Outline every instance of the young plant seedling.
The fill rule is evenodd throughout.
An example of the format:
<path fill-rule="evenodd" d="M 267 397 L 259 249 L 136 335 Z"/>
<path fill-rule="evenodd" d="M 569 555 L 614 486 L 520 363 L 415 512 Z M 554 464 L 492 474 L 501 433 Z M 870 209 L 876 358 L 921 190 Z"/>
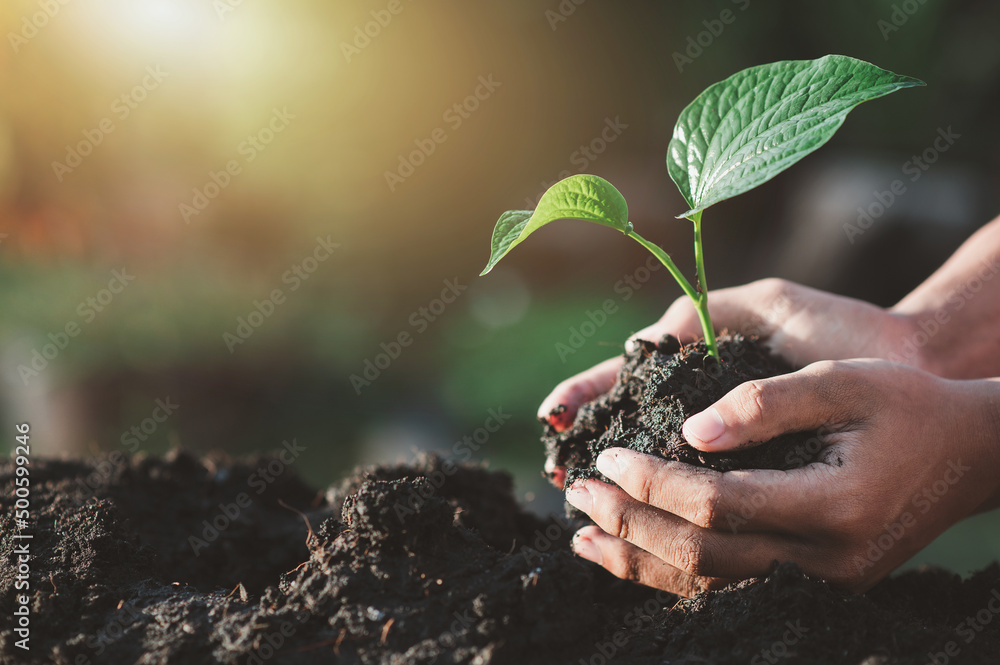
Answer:
<path fill-rule="evenodd" d="M 784 61 L 748 68 L 708 88 L 681 112 L 668 147 L 667 170 L 690 209 L 678 216 L 693 222 L 696 271 L 695 285 L 688 281 L 665 251 L 633 230 L 624 196 L 611 184 L 598 176 L 582 174 L 569 177 L 548 188 L 534 210 L 513 210 L 502 213 L 493 231 L 491 257 L 481 275 L 487 274 L 507 253 L 537 229 L 558 219 L 579 219 L 614 228 L 642 245 L 661 261 L 695 305 L 709 354 L 720 357 L 709 312 L 702 239 L 702 213 L 708 207 L 746 192 L 765 183 L 829 141 L 855 106 L 905 88 L 925 85 L 922 81 L 893 73 L 863 61 L 837 54 L 809 61 Z"/>

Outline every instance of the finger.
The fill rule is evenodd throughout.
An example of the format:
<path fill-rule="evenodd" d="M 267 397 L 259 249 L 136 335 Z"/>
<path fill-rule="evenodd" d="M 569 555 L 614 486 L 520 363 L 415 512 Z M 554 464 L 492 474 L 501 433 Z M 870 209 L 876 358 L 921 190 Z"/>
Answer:
<path fill-rule="evenodd" d="M 834 471 L 826 465 L 815 465 L 791 471 L 753 470 L 722 473 L 621 448 L 611 448 L 601 453 L 595 462 L 598 469 L 634 499 L 677 516 L 701 528 L 727 531 L 734 534 L 744 532 L 794 532 L 815 521 L 815 516 L 826 504 L 827 479 Z"/>
<path fill-rule="evenodd" d="M 692 576 L 743 579 L 766 574 L 775 560 L 793 560 L 784 541 L 778 536 L 758 534 L 728 534 L 699 527 L 679 517 L 635 500 L 619 488 L 594 480 L 576 482 L 567 492 L 567 501 L 576 508 L 588 514 L 606 533 L 625 540 L 656 556 L 671 565 Z"/>
<path fill-rule="evenodd" d="M 772 378 L 750 381 L 739 385 L 709 408 L 687 419 L 683 426 L 684 438 L 694 447 L 704 451 L 718 452 L 761 443 L 785 433 L 810 430 L 848 420 L 862 420 L 873 412 L 874 393 L 862 373 L 854 371 L 854 362 L 820 362 L 808 366 L 800 371 Z"/>
<path fill-rule="evenodd" d="M 693 576 L 686 573 L 627 541 L 609 535 L 596 526 L 588 526 L 579 530 L 573 537 L 573 549 L 579 556 L 602 566 L 617 577 L 685 596 L 692 596 L 705 590 L 721 588 L 727 585 L 731 580 L 716 578 L 702 578 Z"/>
<path fill-rule="evenodd" d="M 538 419 L 547 422 L 558 431 L 563 431 L 572 425 L 579 407 L 583 404 L 609 391 L 614 384 L 619 370 L 624 362 L 624 358 L 620 356 L 605 361 L 583 372 L 560 383 L 543 401 L 538 411 Z"/>
<path fill-rule="evenodd" d="M 556 466 L 552 459 L 547 459 L 544 465 L 544 470 L 546 475 L 552 483 L 553 485 L 562 490 L 564 487 L 566 475 L 566 468 L 561 466 Z"/>

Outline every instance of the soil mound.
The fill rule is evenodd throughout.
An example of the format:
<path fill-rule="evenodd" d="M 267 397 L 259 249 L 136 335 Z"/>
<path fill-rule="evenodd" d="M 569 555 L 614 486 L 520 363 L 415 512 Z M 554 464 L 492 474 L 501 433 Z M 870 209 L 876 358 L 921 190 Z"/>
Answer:
<path fill-rule="evenodd" d="M 765 445 L 722 453 L 704 453 L 688 445 L 681 434 L 682 423 L 689 417 L 705 409 L 740 384 L 791 372 L 794 368 L 783 360 L 769 353 L 757 338 L 726 334 L 717 338 L 722 362 L 709 355 L 703 341 L 683 346 L 671 335 L 658 342 L 640 341 L 633 352 L 627 353 L 616 383 L 608 393 L 580 407 L 573 426 L 560 433 L 544 421 L 543 444 L 556 465 L 567 468 L 567 486 L 577 479 L 599 476 L 594 464 L 599 453 L 610 447 L 626 447 L 637 451 L 720 471 L 762 468 L 784 470 L 799 467 L 817 460 L 822 450 L 816 432 L 791 433 L 774 439 Z"/>
<path fill-rule="evenodd" d="M 252 479 L 274 461 L 267 458 L 242 461 L 177 453 L 164 458 L 120 458 L 119 464 L 32 460 L 32 533 L 30 567 L 31 651 L 16 649 L 10 620 L 0 623 L 0 662 L 9 663 L 259 664 L 264 663 L 631 663 L 926 663 L 930 654 L 948 654 L 949 662 L 994 663 L 1000 650 L 1000 567 L 995 565 L 967 581 L 943 572 L 907 573 L 862 596 L 851 596 L 804 576 L 792 565 L 780 565 L 771 575 L 684 601 L 613 577 L 569 552 L 568 541 L 576 525 L 560 518 L 540 520 L 515 503 L 509 475 L 428 456 L 414 465 L 363 469 L 326 494 L 307 488 L 288 467 L 257 496 Z M 16 579 L 13 504 L 14 477 L 10 463 L 0 464 L 0 557 L 0 606 L 13 609 Z M 192 536 L 207 542 L 195 555 Z"/>

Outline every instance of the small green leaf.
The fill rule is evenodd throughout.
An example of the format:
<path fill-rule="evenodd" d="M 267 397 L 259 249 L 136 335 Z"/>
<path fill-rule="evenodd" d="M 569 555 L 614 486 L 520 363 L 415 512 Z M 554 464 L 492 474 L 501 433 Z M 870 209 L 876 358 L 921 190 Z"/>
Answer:
<path fill-rule="evenodd" d="M 591 175 L 574 175 L 555 184 L 545 192 L 534 211 L 508 211 L 502 214 L 495 226 L 492 238 L 490 260 L 481 275 L 486 275 L 514 247 L 539 228 L 553 221 L 564 219 L 577 219 L 605 225 L 627 233 L 632 229 L 628 219 L 628 209 L 624 198 L 616 188 L 604 179 Z"/>
<path fill-rule="evenodd" d="M 491 242 L 491 256 L 487 266 L 480 275 L 484 275 L 491 271 L 498 261 L 519 241 L 518 239 L 533 214 L 532 210 L 511 210 L 503 213 L 497 222 L 494 229 Z"/>
<path fill-rule="evenodd" d="M 841 55 L 829 55 L 813 61 L 785 61 L 749 68 L 709 87 L 681 112 L 668 149 L 667 169 L 691 209 L 678 217 L 688 217 L 714 204 L 746 192 L 766 182 L 826 143 L 843 123 L 848 113 L 860 103 L 886 95 L 903 88 L 925 85 L 922 81 L 890 72 L 863 61 Z"/>

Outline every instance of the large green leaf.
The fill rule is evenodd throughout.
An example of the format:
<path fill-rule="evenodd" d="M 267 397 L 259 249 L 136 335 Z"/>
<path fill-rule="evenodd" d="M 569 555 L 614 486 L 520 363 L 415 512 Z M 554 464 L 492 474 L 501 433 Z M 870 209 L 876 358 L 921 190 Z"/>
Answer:
<path fill-rule="evenodd" d="M 922 81 L 890 72 L 863 61 L 841 55 L 829 55 L 813 61 L 783 61 L 746 69 L 707 89 L 682 111 L 668 149 L 667 162 L 669 172 L 691 209 L 677 217 L 688 217 L 714 204 L 745 192 L 769 180 L 827 142 L 844 122 L 848 113 L 860 103 L 886 95 L 903 88 L 925 85 Z"/>
<path fill-rule="evenodd" d="M 481 275 L 485 275 L 514 247 L 539 228 L 553 221 L 564 219 L 577 219 L 605 225 L 626 233 L 631 230 L 626 201 L 619 191 L 604 179 L 591 175 L 574 175 L 555 184 L 545 192 L 534 211 L 515 210 L 503 213 L 496 224 L 492 238 L 490 260 Z"/>

